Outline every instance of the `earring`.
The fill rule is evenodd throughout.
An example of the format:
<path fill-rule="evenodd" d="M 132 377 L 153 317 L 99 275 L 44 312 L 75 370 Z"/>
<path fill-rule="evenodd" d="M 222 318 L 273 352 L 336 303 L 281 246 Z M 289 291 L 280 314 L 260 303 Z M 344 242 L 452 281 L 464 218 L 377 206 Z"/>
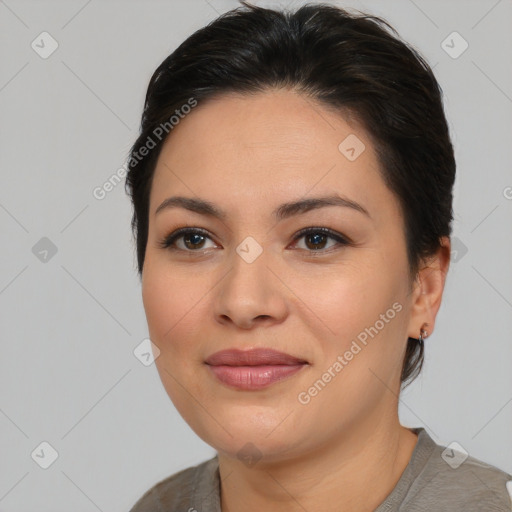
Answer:
<path fill-rule="evenodd" d="M 418 339 L 418 343 L 421 345 L 422 345 L 424 340 L 428 337 L 428 332 L 423 328 L 429 325 L 427 324 L 429 323 L 425 323 L 420 330 L 420 335 Z"/>

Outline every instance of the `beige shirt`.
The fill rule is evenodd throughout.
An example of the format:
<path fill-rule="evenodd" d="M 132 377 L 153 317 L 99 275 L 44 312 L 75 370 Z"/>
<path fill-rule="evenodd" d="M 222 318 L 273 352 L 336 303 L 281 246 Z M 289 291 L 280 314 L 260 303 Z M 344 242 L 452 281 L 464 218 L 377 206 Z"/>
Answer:
<path fill-rule="evenodd" d="M 465 458 L 463 453 L 436 444 L 423 427 L 410 429 L 418 435 L 418 440 L 409 462 L 393 490 L 374 512 L 435 512 L 439 511 L 460 512 L 512 512 L 512 501 L 507 490 L 506 483 L 512 480 L 512 475 L 472 457 Z M 215 457 L 196 466 L 185 469 L 163 480 L 147 491 L 136 503 L 129 512 L 221 512 L 220 503 L 220 485 L 217 455 Z"/>

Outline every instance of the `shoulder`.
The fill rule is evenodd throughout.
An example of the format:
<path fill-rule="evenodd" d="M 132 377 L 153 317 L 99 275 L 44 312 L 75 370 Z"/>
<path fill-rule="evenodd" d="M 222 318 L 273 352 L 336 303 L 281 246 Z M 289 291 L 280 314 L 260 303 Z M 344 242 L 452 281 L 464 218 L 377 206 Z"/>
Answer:
<path fill-rule="evenodd" d="M 216 455 L 215 457 L 195 466 L 184 469 L 160 481 L 144 493 L 129 511 L 133 512 L 180 511 L 187 511 L 204 505 L 206 500 L 214 503 L 218 495 L 218 460 Z"/>
<path fill-rule="evenodd" d="M 424 467 L 419 476 L 411 487 L 406 500 L 412 505 L 417 503 L 428 507 L 432 510 L 442 505 L 443 510 L 471 512 L 485 510 L 489 512 L 503 512 L 512 510 L 512 502 L 510 494 L 512 482 L 507 489 L 507 482 L 512 481 L 512 475 L 498 468 L 469 455 L 460 446 L 456 448 L 451 445 L 447 447 L 436 444 L 432 440 L 432 450 Z"/>

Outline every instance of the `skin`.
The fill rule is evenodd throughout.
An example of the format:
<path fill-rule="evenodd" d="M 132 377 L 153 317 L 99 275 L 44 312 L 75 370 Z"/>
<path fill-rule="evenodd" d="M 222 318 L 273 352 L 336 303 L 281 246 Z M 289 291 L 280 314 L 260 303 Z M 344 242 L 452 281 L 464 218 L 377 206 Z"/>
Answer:
<path fill-rule="evenodd" d="M 450 244 L 446 237 L 437 254 L 424 263 L 414 282 L 409 281 L 403 219 L 397 197 L 384 185 L 371 141 L 359 125 L 290 90 L 274 90 L 252 96 L 225 95 L 199 105 L 178 124 L 165 142 L 156 167 L 150 197 L 149 233 L 142 279 L 143 300 L 151 339 L 161 352 L 155 361 L 163 384 L 174 405 L 193 430 L 219 453 L 222 511 L 272 511 L 321 510 L 364 511 L 373 511 L 393 489 L 411 458 L 418 436 L 398 422 L 398 404 L 401 367 L 408 337 L 417 338 L 424 323 L 430 336 L 434 328 L 449 264 Z M 241 391 L 218 382 L 204 362 L 209 355 L 226 348 L 245 348 L 270 347 L 307 360 L 309 364 L 292 377 L 257 391 Z M 403 307 L 306 406 L 298 401 L 298 394 L 308 390 L 366 328 L 372 326 L 397 302 Z M 364 206 L 371 217 L 348 207 L 321 207 L 277 222 L 270 213 L 282 203 L 336 193 Z M 154 211 L 169 196 L 201 197 L 227 212 L 223 221 L 178 207 Z M 204 228 L 210 237 L 186 245 L 183 237 L 175 242 L 176 250 L 162 248 L 158 243 L 174 230 L 186 226 Z M 351 245 L 341 245 L 331 238 L 322 239 L 319 250 L 308 235 L 294 241 L 296 232 L 306 227 L 326 227 L 351 239 Z M 355 134 L 367 147 L 355 161 L 349 161 L 337 147 L 350 134 Z M 248 235 L 254 238 L 264 251 L 249 264 L 235 250 Z M 249 442 L 260 458 L 253 466 L 242 461 L 236 455 Z"/>

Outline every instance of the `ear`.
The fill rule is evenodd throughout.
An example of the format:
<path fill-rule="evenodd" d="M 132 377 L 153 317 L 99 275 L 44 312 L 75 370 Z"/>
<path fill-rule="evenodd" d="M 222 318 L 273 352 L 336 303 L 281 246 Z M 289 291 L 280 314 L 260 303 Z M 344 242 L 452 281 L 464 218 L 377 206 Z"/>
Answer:
<path fill-rule="evenodd" d="M 450 238 L 446 236 L 440 239 L 441 245 L 437 251 L 436 254 L 423 261 L 413 286 L 411 305 L 411 315 L 408 330 L 408 336 L 416 339 L 419 337 L 421 328 L 427 331 L 427 335 L 431 335 L 434 330 L 436 317 L 441 304 L 442 295 L 444 290 L 446 275 L 449 268 L 451 252 L 451 247 Z"/>

